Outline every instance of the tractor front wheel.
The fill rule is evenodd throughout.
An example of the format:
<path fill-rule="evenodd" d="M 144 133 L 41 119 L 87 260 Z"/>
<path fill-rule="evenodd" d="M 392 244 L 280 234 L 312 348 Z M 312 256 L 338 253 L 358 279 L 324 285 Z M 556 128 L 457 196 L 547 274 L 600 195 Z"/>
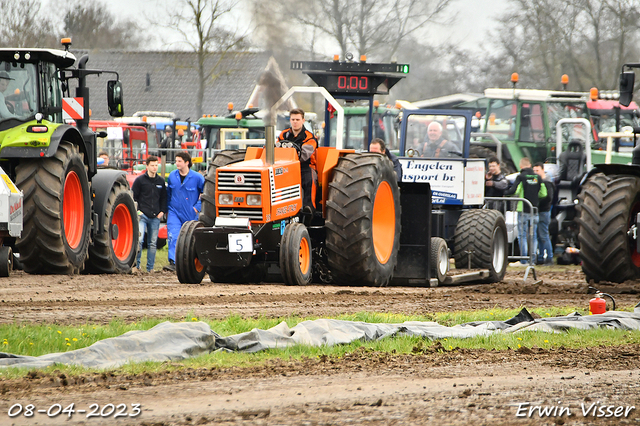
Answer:
<path fill-rule="evenodd" d="M 129 273 L 136 259 L 139 235 L 138 220 L 132 193 L 125 176 L 118 176 L 111 189 L 106 203 L 101 232 L 96 233 L 94 240 L 89 249 L 86 272 L 91 273 L 109 274 L 116 273 Z"/>
<path fill-rule="evenodd" d="M 199 261 L 196 253 L 194 233 L 195 229 L 203 227 L 202 223 L 198 221 L 187 221 L 182 225 L 176 245 L 176 273 L 180 283 L 193 284 L 197 284 L 201 283 L 206 271 L 205 267 Z"/>
<path fill-rule="evenodd" d="M 457 269 L 467 269 L 469 265 L 473 269 L 489 269 L 490 275 L 486 282 L 500 282 L 504 277 L 508 263 L 507 242 L 507 232 L 504 218 L 499 211 L 488 209 L 474 209 L 463 212 L 458 221 L 454 235 L 454 261 Z"/>
<path fill-rule="evenodd" d="M 306 285 L 310 283 L 312 276 L 312 251 L 311 240 L 305 226 L 300 223 L 292 223 L 285 228 L 281 241 L 280 252 L 280 267 L 285 285 Z"/>

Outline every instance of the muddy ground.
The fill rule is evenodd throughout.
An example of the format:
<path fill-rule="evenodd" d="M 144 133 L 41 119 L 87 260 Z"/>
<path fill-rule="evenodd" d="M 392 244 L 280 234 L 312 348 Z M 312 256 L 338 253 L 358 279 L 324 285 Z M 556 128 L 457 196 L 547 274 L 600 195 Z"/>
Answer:
<path fill-rule="evenodd" d="M 427 343 L 410 354 L 381 354 L 362 350 L 339 359 L 328 358 L 270 362 L 262 367 L 198 370 L 183 368 L 154 375 L 130 376 L 116 371 L 75 377 L 36 373 L 17 380 L 0 379 L 0 425 L 43 424 L 235 425 L 240 424 L 305 425 L 370 424 L 374 425 L 465 424 L 640 424 L 640 345 L 622 344 L 616 347 L 597 347 L 579 350 L 524 348 L 504 351 L 464 350 L 443 351 L 438 344 Z M 535 281 L 530 273 L 527 282 L 523 281 L 525 269 L 510 267 L 504 283 L 432 288 L 401 287 L 373 288 L 326 286 L 288 287 L 280 284 L 250 285 L 181 285 L 170 272 L 121 276 L 31 276 L 20 272 L 0 281 L 0 322 L 73 324 L 104 323 L 116 317 L 132 322 L 145 317 L 200 317 L 223 318 L 235 313 L 244 317 L 302 315 L 325 316 L 366 311 L 413 314 L 472 309 L 565 306 L 589 306 L 588 285 L 578 267 L 537 267 Z M 630 282 L 615 286 L 595 285 L 614 296 L 619 306 L 630 307 L 640 302 L 640 282 Z M 9 416 L 9 409 L 32 403 L 39 409 L 56 411 L 56 403 L 88 412 L 54 417 L 43 414 Z M 121 414 L 133 414 L 133 404 L 141 404 L 140 415 L 115 418 L 108 404 L 113 404 Z M 91 404 L 98 404 L 103 414 L 87 419 Z M 528 417 L 530 407 L 536 406 L 560 415 L 541 415 L 538 408 Z"/>

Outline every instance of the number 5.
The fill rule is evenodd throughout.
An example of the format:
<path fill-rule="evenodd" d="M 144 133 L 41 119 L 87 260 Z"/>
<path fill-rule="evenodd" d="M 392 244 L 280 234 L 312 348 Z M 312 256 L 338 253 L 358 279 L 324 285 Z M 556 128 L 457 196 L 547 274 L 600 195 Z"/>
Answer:
<path fill-rule="evenodd" d="M 241 239 L 237 239 L 236 241 L 236 245 L 239 247 L 238 251 L 242 251 L 243 249 L 242 241 Z"/>

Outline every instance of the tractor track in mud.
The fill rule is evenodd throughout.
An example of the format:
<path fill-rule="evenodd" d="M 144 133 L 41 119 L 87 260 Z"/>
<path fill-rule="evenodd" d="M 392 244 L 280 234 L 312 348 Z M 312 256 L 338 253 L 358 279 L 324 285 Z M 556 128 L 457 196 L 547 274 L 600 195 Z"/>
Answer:
<path fill-rule="evenodd" d="M 17 403 L 31 403 L 44 407 L 57 403 L 87 407 L 91 404 L 142 403 L 143 411 L 139 417 L 116 420 L 118 424 L 158 425 L 257 424 L 298 425 L 360 424 L 401 425 L 430 424 L 591 424 L 597 419 L 583 416 L 579 405 L 601 401 L 606 404 L 634 406 L 639 399 L 640 345 L 624 343 L 613 347 L 601 346 L 577 350 L 562 348 L 547 349 L 531 348 L 502 351 L 442 349 L 441 345 L 426 343 L 411 354 L 384 354 L 362 350 L 344 357 L 282 361 L 278 359 L 257 367 L 194 369 L 181 367 L 179 363 L 168 363 L 166 372 L 134 375 L 116 371 L 68 377 L 57 374 L 34 373 L 13 381 L 0 378 L 0 425 L 43 424 L 115 424 L 113 418 L 57 417 L 7 417 L 8 408 Z M 131 323 L 146 317 L 187 318 L 191 316 L 217 318 L 238 315 L 244 317 L 325 316 L 366 311 L 426 315 L 437 312 L 473 309 L 564 306 L 587 306 L 591 296 L 579 267 L 536 267 L 537 281 L 530 276 L 524 284 L 524 268 L 510 268 L 503 283 L 431 288 L 405 287 L 348 287 L 321 285 L 290 287 L 280 284 L 244 285 L 181 285 L 171 273 L 82 276 L 36 276 L 17 272 L 0 281 L 0 323 L 46 323 L 66 325 L 108 322 L 115 317 Z M 516 418 L 518 402 L 552 406 L 569 405 L 572 417 Z M 616 286 L 594 285 L 602 291 L 614 295 L 619 306 L 630 307 L 640 302 L 640 282 L 627 282 Z M 639 410 L 632 410 L 627 418 L 601 419 L 602 424 L 637 424 L 640 418 Z"/>

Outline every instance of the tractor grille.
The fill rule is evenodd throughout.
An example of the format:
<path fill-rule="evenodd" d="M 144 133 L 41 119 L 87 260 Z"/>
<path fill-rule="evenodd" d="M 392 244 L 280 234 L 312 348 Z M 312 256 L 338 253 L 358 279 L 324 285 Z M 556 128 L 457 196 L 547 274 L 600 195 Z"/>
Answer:
<path fill-rule="evenodd" d="M 263 221 L 262 208 L 246 208 L 224 207 L 218 207 L 218 215 L 221 217 L 229 217 L 234 214 L 239 217 L 244 217 L 248 218 L 252 221 Z"/>
<path fill-rule="evenodd" d="M 272 206 L 277 204 L 286 202 L 293 199 L 297 199 L 301 197 L 301 190 L 300 185 L 295 185 L 288 187 L 279 189 L 272 192 L 271 198 Z"/>
<path fill-rule="evenodd" d="M 236 191 L 251 192 L 261 192 L 261 176 L 260 172 L 242 172 L 222 171 L 218 171 L 218 190 L 230 192 Z M 243 176 L 244 180 L 244 184 L 236 182 L 236 176 Z"/>

